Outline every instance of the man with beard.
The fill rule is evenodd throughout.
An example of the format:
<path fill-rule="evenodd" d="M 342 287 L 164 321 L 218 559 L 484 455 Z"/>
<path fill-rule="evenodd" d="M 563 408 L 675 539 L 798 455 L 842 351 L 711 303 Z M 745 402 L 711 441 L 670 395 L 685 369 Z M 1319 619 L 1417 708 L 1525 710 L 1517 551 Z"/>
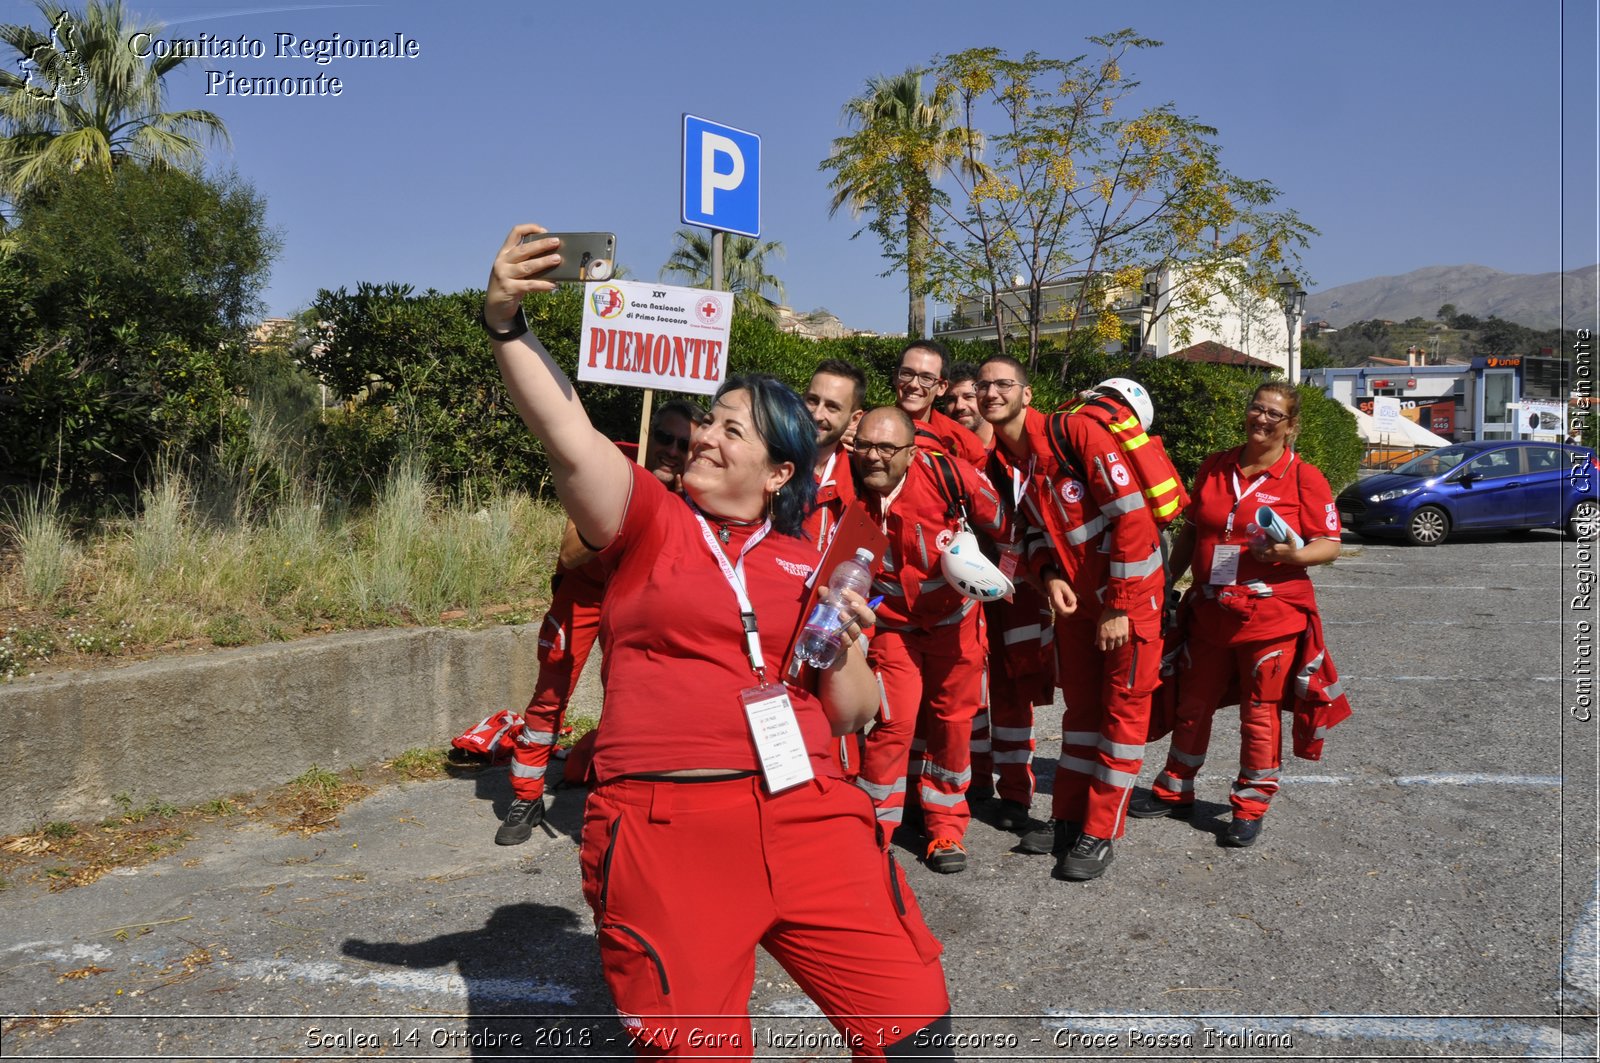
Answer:
<path fill-rule="evenodd" d="M 945 397 L 948 416 L 973 433 L 987 450 L 993 448 L 993 428 L 982 416 L 980 399 L 975 388 L 981 367 L 971 362 L 959 362 L 951 366 L 949 385 Z"/>
<path fill-rule="evenodd" d="M 1112 842 L 1123 834 L 1128 802 L 1140 767 L 1160 658 L 1160 608 L 1165 589 L 1158 529 L 1119 444 L 1099 422 L 1084 414 L 1043 414 L 1027 407 L 1027 369 L 1009 356 L 993 356 L 982 365 L 978 387 L 985 400 L 983 415 L 995 426 L 997 464 L 1012 484 L 1028 522 L 1043 535 L 1031 564 L 1054 609 L 1058 680 L 1065 704 L 1062 754 L 1055 774 L 1051 825 L 1023 836 L 1023 851 L 1057 855 L 1054 876 L 1076 882 L 1101 876 L 1112 860 Z M 1140 421 L 1147 430 L 1153 417 L 1148 396 L 1138 384 L 1112 380 L 1139 393 L 1120 400 L 1142 406 Z M 1051 439 L 1064 441 L 1060 460 Z"/>
<path fill-rule="evenodd" d="M 825 359 L 819 363 L 802 397 L 811 414 L 817 430 L 817 462 L 814 471 L 817 487 L 816 507 L 805 523 L 805 531 L 817 545 L 819 553 L 825 552 L 844 511 L 855 499 L 848 454 L 843 453 L 842 441 L 862 417 L 866 385 L 865 373 L 856 365 L 837 359 Z"/>

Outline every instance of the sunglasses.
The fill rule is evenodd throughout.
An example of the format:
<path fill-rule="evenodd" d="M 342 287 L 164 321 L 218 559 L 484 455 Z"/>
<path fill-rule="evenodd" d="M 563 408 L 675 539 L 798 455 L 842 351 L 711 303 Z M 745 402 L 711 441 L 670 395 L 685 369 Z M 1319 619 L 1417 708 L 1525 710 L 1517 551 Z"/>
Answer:
<path fill-rule="evenodd" d="M 682 437 L 661 429 L 654 429 L 651 433 L 653 441 L 658 448 L 665 449 L 670 449 L 683 453 L 687 453 L 690 446 L 690 441 L 688 437 Z"/>

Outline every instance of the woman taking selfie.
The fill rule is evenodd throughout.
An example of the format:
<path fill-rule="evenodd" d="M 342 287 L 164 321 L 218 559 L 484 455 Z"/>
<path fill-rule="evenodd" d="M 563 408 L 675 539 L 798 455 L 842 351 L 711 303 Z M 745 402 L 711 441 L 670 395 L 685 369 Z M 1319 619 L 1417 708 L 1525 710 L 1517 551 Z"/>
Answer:
<path fill-rule="evenodd" d="M 526 425 L 544 445 L 558 497 L 584 540 L 600 553 L 611 574 L 601 629 L 605 701 L 582 837 L 583 888 L 595 916 L 605 978 L 638 1056 L 753 1057 L 752 1030 L 747 1013 L 758 943 L 776 958 L 845 1036 L 857 1059 L 927 1058 L 925 1045 L 948 1029 L 948 1003 L 939 951 L 891 857 L 876 837 L 870 799 L 837 778 L 830 737 L 858 731 L 877 712 L 877 684 L 853 643 L 808 687 L 788 686 L 780 679 L 818 553 L 799 535 L 812 501 L 815 428 L 799 396 L 770 376 L 731 378 L 716 395 L 708 420 L 694 428 L 681 499 L 628 461 L 591 424 L 571 384 L 528 328 L 520 307 L 525 294 L 556 287 L 539 276 L 560 263 L 559 242 L 528 223 L 513 229 L 495 258 L 482 313 L 506 386 Z M 864 600 L 851 595 L 851 638 L 874 619 Z"/>

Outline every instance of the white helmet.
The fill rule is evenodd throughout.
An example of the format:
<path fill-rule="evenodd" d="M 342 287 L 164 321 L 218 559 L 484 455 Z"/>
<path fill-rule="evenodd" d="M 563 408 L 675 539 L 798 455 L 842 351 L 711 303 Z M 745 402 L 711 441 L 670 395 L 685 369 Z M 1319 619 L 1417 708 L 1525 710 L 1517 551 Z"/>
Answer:
<path fill-rule="evenodd" d="M 966 597 L 981 601 L 990 601 L 1006 597 L 1014 592 L 1014 587 L 1010 580 L 982 554 L 976 536 L 965 528 L 957 534 L 941 556 L 941 567 L 946 580 Z"/>
<path fill-rule="evenodd" d="M 1095 390 L 1113 392 L 1121 396 L 1133 410 L 1138 417 L 1143 428 L 1147 431 L 1153 426 L 1154 410 L 1148 390 L 1137 382 L 1128 378 L 1114 377 L 1103 381 L 1096 386 Z"/>

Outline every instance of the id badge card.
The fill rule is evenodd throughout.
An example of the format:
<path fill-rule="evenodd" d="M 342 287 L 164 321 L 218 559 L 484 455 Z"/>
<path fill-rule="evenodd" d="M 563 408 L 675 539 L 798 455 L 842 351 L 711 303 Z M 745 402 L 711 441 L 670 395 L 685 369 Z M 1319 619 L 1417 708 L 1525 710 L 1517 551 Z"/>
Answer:
<path fill-rule="evenodd" d="M 814 774 L 794 710 L 786 689 L 781 683 L 743 689 L 739 695 L 761 763 L 764 780 L 769 793 L 776 793 L 812 779 Z"/>
<path fill-rule="evenodd" d="M 1014 587 L 1017 583 L 1016 574 L 1019 567 L 1021 553 L 1019 549 L 1013 548 L 1006 548 L 1001 550 L 998 567 L 1000 572 Z M 1011 601 L 1014 595 L 1007 595 L 1004 600 Z"/>
<path fill-rule="evenodd" d="M 1208 583 L 1212 585 L 1229 585 L 1237 583 L 1240 558 L 1240 545 L 1218 545 L 1214 549 Z"/>

